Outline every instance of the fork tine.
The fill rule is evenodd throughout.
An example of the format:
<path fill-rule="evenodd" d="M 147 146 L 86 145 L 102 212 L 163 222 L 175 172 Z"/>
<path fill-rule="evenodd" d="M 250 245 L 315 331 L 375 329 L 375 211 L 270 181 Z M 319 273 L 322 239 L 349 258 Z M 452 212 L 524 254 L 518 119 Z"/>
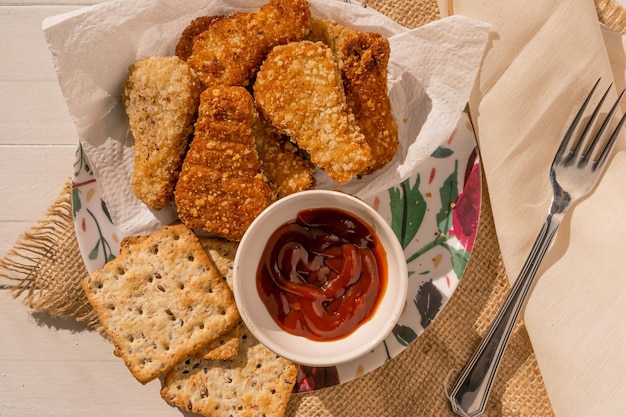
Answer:
<path fill-rule="evenodd" d="M 626 121 L 626 113 L 624 113 L 620 119 L 608 142 L 606 144 L 599 155 L 597 160 L 593 162 L 592 170 L 595 170 L 603 166 L 616 141 L 623 126 Z M 618 100 L 616 104 L 620 102 L 626 90 L 626 88 L 620 95 Z"/>
<path fill-rule="evenodd" d="M 581 162 L 580 160 L 579 165 L 583 165 L 587 163 L 593 151 L 597 144 L 604 135 L 605 131 L 609 126 L 617 110 L 626 90 L 623 90 L 611 108 L 609 112 L 603 122 L 600 128 L 596 134 L 586 147 L 582 155 Z"/>
<path fill-rule="evenodd" d="M 612 82 L 602 96 L 600 100 L 594 109 L 591 116 L 587 122 L 583 130 L 576 140 L 573 147 L 569 152 L 565 158 L 565 165 L 567 166 L 574 162 L 575 158 L 579 155 L 579 151 L 582 145 L 585 141 L 593 127 L 602 106 L 612 86 Z M 578 166 L 584 165 L 587 161 L 584 157 L 584 152 Z"/>
<path fill-rule="evenodd" d="M 569 127 L 563 139 L 555 156 L 555 161 L 562 158 L 569 144 L 571 138 L 579 123 L 581 118 L 597 87 L 601 79 L 600 77 L 595 83 L 576 115 Z"/>

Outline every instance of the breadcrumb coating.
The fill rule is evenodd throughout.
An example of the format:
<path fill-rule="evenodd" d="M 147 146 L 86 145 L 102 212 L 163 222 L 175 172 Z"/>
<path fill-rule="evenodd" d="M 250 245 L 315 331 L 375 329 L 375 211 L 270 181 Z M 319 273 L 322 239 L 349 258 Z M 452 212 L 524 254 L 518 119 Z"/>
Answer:
<path fill-rule="evenodd" d="M 386 164 L 395 156 L 398 146 L 398 128 L 393 116 L 387 86 L 387 79 L 390 48 L 388 40 L 378 33 L 370 32 L 361 32 L 349 29 L 344 26 L 326 19 L 313 19 L 310 39 L 322 41 L 332 49 L 341 71 L 348 106 L 354 115 L 357 123 L 372 151 L 371 162 L 364 173 L 374 172 Z"/>
<path fill-rule="evenodd" d="M 224 17 L 225 16 L 200 16 L 192 21 L 183 31 L 175 49 L 175 55 L 186 61 L 190 56 L 192 51 L 193 43 L 198 35 L 205 31 L 216 21 Z"/>
<path fill-rule="evenodd" d="M 327 171 L 330 178 L 337 183 L 345 183 L 367 168 L 371 155 L 370 148 L 357 126 L 353 115 L 348 109 L 340 73 L 330 49 L 324 44 L 320 42 L 301 41 L 274 48 L 267 57 L 257 75 L 254 90 L 257 106 L 265 119 L 280 132 L 289 136 L 301 148 L 309 153 L 314 164 Z"/>
<path fill-rule="evenodd" d="M 314 187 L 315 183 L 314 172 L 316 167 L 308 160 L 303 158 L 299 153 L 299 149 L 286 139 L 268 129 L 260 118 L 256 117 L 253 126 L 256 140 L 257 152 L 263 164 L 263 168 L 268 181 L 276 187 L 278 199 L 288 195 Z"/>
<path fill-rule="evenodd" d="M 272 0 L 257 11 L 248 13 L 237 12 L 212 22 L 207 29 L 195 37 L 190 55 L 187 61 L 196 72 L 206 86 L 220 84 L 246 86 L 257 71 L 267 53 L 275 46 L 304 39 L 310 31 L 311 15 L 308 2 L 304 0 Z"/>
<path fill-rule="evenodd" d="M 181 167 L 189 137 L 192 131 L 202 86 L 193 72 L 185 62 L 176 57 L 160 57 L 156 56 L 141 60 L 130 66 L 122 91 L 122 98 L 129 120 L 130 128 L 135 140 L 134 148 L 134 167 L 132 175 L 132 188 L 134 195 L 148 206 L 156 210 L 161 209 L 173 199 L 175 186 Z"/>
<path fill-rule="evenodd" d="M 207 89 L 201 94 L 198 119 L 195 125 L 194 137 L 186 156 L 175 192 L 175 199 L 180 220 L 189 227 L 216 234 L 233 241 L 239 241 L 254 218 L 275 199 L 275 192 L 269 187 L 261 170 L 261 163 L 256 152 L 256 146 L 252 125 L 256 113 L 251 95 L 245 88 L 233 86 L 215 86 Z"/>

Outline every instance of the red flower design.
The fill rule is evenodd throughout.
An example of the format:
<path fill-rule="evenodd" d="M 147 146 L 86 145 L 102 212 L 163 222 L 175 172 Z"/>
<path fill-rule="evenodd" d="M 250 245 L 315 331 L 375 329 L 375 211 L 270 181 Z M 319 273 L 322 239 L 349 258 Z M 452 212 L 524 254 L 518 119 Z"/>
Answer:
<path fill-rule="evenodd" d="M 298 371 L 297 381 L 294 387 L 294 392 L 308 392 L 336 385 L 340 383 L 337 367 L 312 367 L 301 365 Z"/>
<path fill-rule="evenodd" d="M 455 236 L 467 251 L 472 251 L 473 245 L 475 240 L 480 211 L 481 195 L 481 172 L 476 150 L 470 156 L 468 167 L 465 177 L 465 183 L 462 191 L 456 199 L 452 222 L 453 226 L 449 233 Z"/>

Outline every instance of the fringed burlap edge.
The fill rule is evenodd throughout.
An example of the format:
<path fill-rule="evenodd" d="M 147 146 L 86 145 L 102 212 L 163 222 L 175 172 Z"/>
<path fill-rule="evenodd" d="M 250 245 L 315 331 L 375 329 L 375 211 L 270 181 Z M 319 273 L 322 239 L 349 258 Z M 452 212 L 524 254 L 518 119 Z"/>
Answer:
<path fill-rule="evenodd" d="M 626 34 L 626 9 L 614 0 L 595 0 L 596 11 L 600 22 L 622 34 Z"/>
<path fill-rule="evenodd" d="M 0 261 L 0 277 L 15 285 L 8 285 L 7 292 L 15 298 L 20 298 L 24 305 L 36 311 L 45 312 L 55 317 L 66 318 L 73 318 L 89 327 L 99 330 L 99 322 L 81 287 L 81 278 L 88 275 L 81 256 L 74 230 L 71 199 L 72 183 L 68 179 L 57 199 L 47 210 L 44 219 L 39 221 L 29 230 L 20 236 L 13 247 Z"/>

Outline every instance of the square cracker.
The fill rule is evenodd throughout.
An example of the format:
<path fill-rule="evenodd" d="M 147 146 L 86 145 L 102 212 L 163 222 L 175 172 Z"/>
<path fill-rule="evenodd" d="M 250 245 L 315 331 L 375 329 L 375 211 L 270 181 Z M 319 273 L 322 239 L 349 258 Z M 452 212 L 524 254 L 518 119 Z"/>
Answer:
<path fill-rule="evenodd" d="M 187 411 L 213 417 L 245 416 L 250 417 L 256 416 L 277 417 L 284 415 L 288 401 L 296 381 L 298 367 L 292 362 L 277 355 L 256 340 L 244 326 L 240 342 L 239 354 L 236 358 L 226 361 L 213 361 L 198 359 L 189 359 L 181 363 L 166 374 L 161 392 L 162 398 L 169 403 Z"/>
<path fill-rule="evenodd" d="M 203 247 L 222 275 L 230 289 L 233 290 L 233 276 L 234 260 L 238 244 L 237 242 L 229 241 L 225 239 L 216 237 L 200 237 L 199 239 Z M 239 337 L 242 330 L 242 323 L 220 339 L 212 344 L 212 348 L 206 354 L 202 356 L 205 359 L 230 359 L 237 355 L 239 343 Z"/>
<path fill-rule="evenodd" d="M 132 374 L 138 381 L 145 383 L 157 377 L 187 358 L 199 353 L 209 344 L 233 328 L 240 320 L 233 295 L 192 231 L 183 224 L 165 227 L 134 245 L 126 246 L 120 256 L 86 278 L 82 284 L 89 301 L 94 308 L 107 334 L 115 347 L 114 353 L 122 358 Z"/>
<path fill-rule="evenodd" d="M 216 237 L 199 237 L 200 241 L 203 247 L 222 275 L 225 279 L 227 284 L 232 291 L 233 289 L 233 278 L 234 260 L 239 243 Z"/>
<path fill-rule="evenodd" d="M 211 343 L 203 350 L 203 352 L 196 356 L 206 359 L 217 360 L 225 360 L 234 358 L 238 353 L 239 343 L 239 339 L 242 324 L 238 324 L 227 333 Z"/>
<path fill-rule="evenodd" d="M 200 242 L 212 261 L 218 269 L 226 283 L 232 291 L 232 272 L 234 265 L 234 258 L 238 244 L 221 238 L 203 236 L 199 238 Z M 199 356 L 205 359 L 221 360 L 232 359 L 237 355 L 241 330 L 241 324 L 238 324 L 230 331 L 208 345 Z M 146 236 L 128 236 L 121 241 L 121 251 L 129 250 L 133 246 L 140 243 L 148 237 Z"/>

